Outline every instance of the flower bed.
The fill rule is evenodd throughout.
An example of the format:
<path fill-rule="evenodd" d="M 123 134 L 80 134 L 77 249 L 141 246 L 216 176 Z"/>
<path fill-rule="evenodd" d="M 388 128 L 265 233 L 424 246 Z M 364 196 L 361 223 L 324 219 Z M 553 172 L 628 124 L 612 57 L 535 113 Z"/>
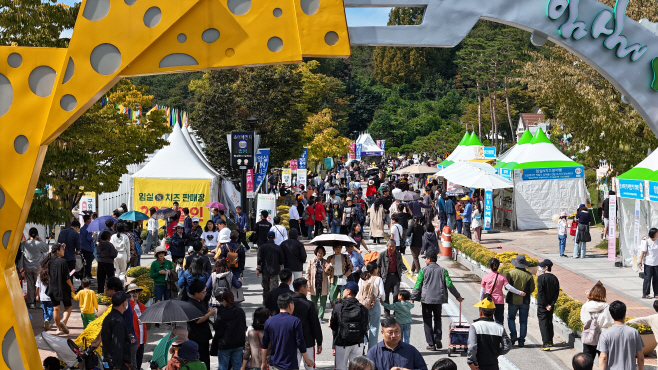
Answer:
<path fill-rule="evenodd" d="M 135 278 L 139 277 L 143 275 L 149 275 L 150 273 L 150 268 L 148 267 L 141 266 L 139 267 L 133 267 L 129 268 L 126 272 L 126 276 Z"/>
<path fill-rule="evenodd" d="M 501 266 L 498 271 L 503 274 L 514 268 L 510 261 L 519 254 L 514 252 L 497 253 L 471 240 L 460 234 L 452 234 L 452 247 L 458 250 L 473 260 L 487 267 L 489 259 L 496 258 L 501 261 Z M 582 303 L 575 300 L 560 290 L 559 296 L 554 308 L 555 315 L 559 318 L 572 330 L 576 332 L 581 332 L 583 324 L 580 319 L 580 311 Z M 531 267 L 539 265 L 537 259 L 529 258 L 526 254 L 526 258 Z M 532 295 L 536 298 L 537 292 L 537 287 Z M 533 276 L 536 288 L 537 276 Z"/>
<path fill-rule="evenodd" d="M 290 207 L 285 205 L 281 205 L 276 208 L 277 212 L 277 217 L 278 215 L 281 219 L 281 225 L 282 225 L 288 230 L 290 229 L 289 222 L 290 218 L 289 217 L 289 211 Z"/>

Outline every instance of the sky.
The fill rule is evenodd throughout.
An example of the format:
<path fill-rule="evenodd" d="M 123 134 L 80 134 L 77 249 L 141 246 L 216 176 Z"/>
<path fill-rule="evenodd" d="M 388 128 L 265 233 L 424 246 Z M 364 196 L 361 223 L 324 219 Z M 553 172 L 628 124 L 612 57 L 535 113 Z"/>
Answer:
<path fill-rule="evenodd" d="M 350 8 L 346 10 L 346 14 L 348 26 L 352 27 L 359 26 L 385 26 L 388 20 L 388 15 L 390 11 L 390 8 Z M 62 2 L 68 5 L 72 5 L 75 2 L 79 2 L 79 0 L 62 0 Z M 70 37 L 72 30 L 66 30 L 62 33 L 62 37 Z"/>

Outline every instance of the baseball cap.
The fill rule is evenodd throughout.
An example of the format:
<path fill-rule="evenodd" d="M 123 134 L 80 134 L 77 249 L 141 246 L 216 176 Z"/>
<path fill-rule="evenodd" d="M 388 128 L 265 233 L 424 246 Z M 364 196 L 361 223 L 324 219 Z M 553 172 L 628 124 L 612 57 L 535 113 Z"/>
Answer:
<path fill-rule="evenodd" d="M 178 223 L 176 226 L 176 228 L 184 228 L 184 225 L 182 223 Z"/>
<path fill-rule="evenodd" d="M 195 222 L 199 222 L 199 217 L 196 217 L 196 216 L 192 218 L 192 221 Z"/>
<path fill-rule="evenodd" d="M 356 295 L 358 293 L 359 289 L 358 284 L 352 281 L 350 281 L 345 284 L 345 285 L 341 287 L 341 290 L 348 289 L 354 294 Z"/>
<path fill-rule="evenodd" d="M 275 236 L 276 236 L 274 231 L 269 231 L 267 234 L 267 238 L 275 238 Z"/>
<path fill-rule="evenodd" d="M 542 267 L 553 266 L 553 262 L 552 261 L 548 259 L 544 259 L 544 260 L 538 263 L 538 266 Z"/>

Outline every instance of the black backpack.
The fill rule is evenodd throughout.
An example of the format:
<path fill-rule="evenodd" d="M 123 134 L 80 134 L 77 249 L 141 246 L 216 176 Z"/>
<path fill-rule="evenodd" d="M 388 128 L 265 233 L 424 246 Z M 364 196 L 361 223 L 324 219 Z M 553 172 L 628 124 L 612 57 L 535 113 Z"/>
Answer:
<path fill-rule="evenodd" d="M 227 278 L 228 275 L 225 275 L 221 277 L 216 277 L 212 283 L 212 294 L 215 299 L 220 302 L 222 301 L 222 297 L 224 292 L 230 290 L 230 285 Z"/>
<path fill-rule="evenodd" d="M 365 326 L 367 319 L 363 313 L 361 308 L 362 306 L 355 300 L 352 299 L 348 300 L 343 300 L 340 312 L 340 318 L 339 335 L 343 342 L 345 344 L 349 345 L 361 343 L 366 333 Z"/>

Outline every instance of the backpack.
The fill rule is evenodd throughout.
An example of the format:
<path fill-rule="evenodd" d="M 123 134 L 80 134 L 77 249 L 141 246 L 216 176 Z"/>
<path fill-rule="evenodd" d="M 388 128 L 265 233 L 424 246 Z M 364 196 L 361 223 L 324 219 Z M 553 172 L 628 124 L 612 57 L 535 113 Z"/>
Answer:
<path fill-rule="evenodd" d="M 362 208 L 357 202 L 357 205 L 355 207 L 355 219 L 357 223 L 362 224 L 365 220 L 365 216 Z"/>
<path fill-rule="evenodd" d="M 598 317 L 602 312 L 590 315 L 590 319 L 587 321 L 583 327 L 581 338 L 583 344 L 594 346 L 598 344 L 601 331 L 598 325 Z"/>
<path fill-rule="evenodd" d="M 223 293 L 230 290 L 230 285 L 227 279 L 228 274 L 221 277 L 217 276 L 214 280 L 212 286 L 212 295 L 217 301 L 221 302 Z"/>
<path fill-rule="evenodd" d="M 376 298 L 374 294 L 374 278 L 373 281 L 366 283 L 363 287 L 358 293 L 357 300 L 368 309 L 374 308 L 375 302 L 376 302 Z"/>
<path fill-rule="evenodd" d="M 228 267 L 232 269 L 233 268 L 237 268 L 238 266 L 238 251 L 239 247 L 234 251 L 233 252 L 227 244 L 227 256 L 226 258 Z"/>
<path fill-rule="evenodd" d="M 366 253 L 363 257 L 364 257 L 364 264 L 368 265 L 367 264 L 374 261 L 376 262 L 378 260 L 379 254 L 378 252 L 374 251 Z"/>
<path fill-rule="evenodd" d="M 365 333 L 364 323 L 368 320 L 362 313 L 361 306 L 357 301 L 349 299 L 351 300 L 343 300 L 340 312 L 340 324 L 338 330 L 338 334 L 344 344 L 355 344 L 362 343 Z"/>
<path fill-rule="evenodd" d="M 308 213 L 306 208 L 305 208 L 302 215 L 302 219 L 303 221 L 307 221 L 310 217 L 309 213 Z"/>

